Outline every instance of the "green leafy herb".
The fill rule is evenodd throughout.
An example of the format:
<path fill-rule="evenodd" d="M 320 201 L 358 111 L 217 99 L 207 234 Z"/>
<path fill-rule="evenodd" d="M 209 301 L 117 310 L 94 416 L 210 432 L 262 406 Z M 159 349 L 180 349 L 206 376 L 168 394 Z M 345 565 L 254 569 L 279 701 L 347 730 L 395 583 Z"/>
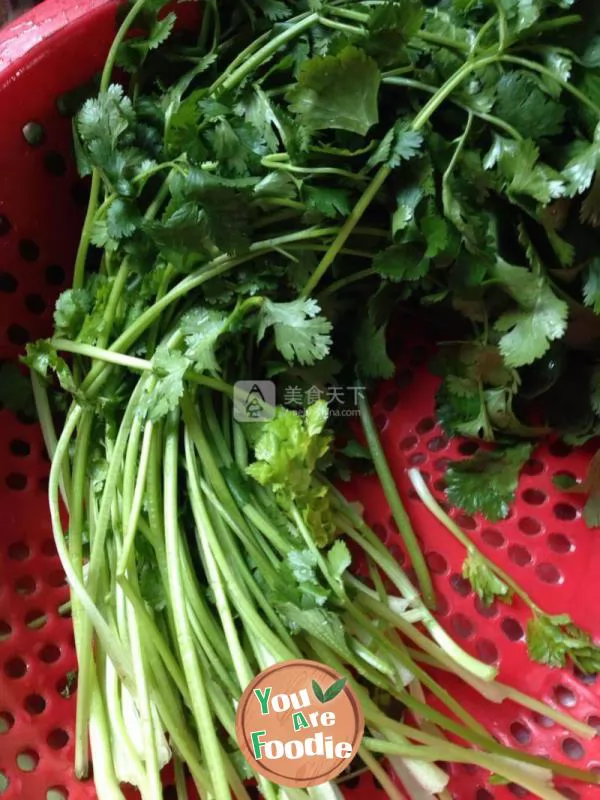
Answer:
<path fill-rule="evenodd" d="M 495 521 L 506 518 L 509 512 L 511 504 L 514 500 L 520 471 L 531 455 L 532 447 L 528 443 L 492 452 L 481 450 L 471 458 L 451 463 L 446 471 L 447 494 L 450 502 L 471 514 L 481 512 L 488 520 Z"/>
<path fill-rule="evenodd" d="M 596 674 L 600 669 L 600 648 L 594 644 L 589 634 L 583 631 L 574 624 L 568 615 L 562 615 L 552 616 L 540 614 L 534 616 L 527 626 L 527 640 L 529 655 L 534 660 L 553 667 L 564 667 L 570 659 L 581 671 L 590 674 Z"/>
<path fill-rule="evenodd" d="M 340 129 L 365 135 L 378 120 L 377 98 L 380 80 L 379 70 L 375 62 L 363 50 L 349 45 L 336 56 L 330 55 L 313 58 L 302 65 L 298 78 L 298 84 L 286 94 L 291 111 L 300 116 L 304 125 L 311 130 Z"/>
<path fill-rule="evenodd" d="M 303 365 L 311 365 L 328 354 L 331 343 L 331 323 L 320 314 L 320 307 L 316 301 L 299 299 L 288 303 L 275 303 L 266 299 L 261 308 L 258 338 L 262 340 L 268 328 L 273 327 L 276 347 L 288 361 L 296 361 Z"/>
<path fill-rule="evenodd" d="M 470 552 L 464 562 L 462 569 L 462 574 L 465 579 L 469 581 L 474 591 L 485 606 L 491 605 L 494 600 L 498 598 L 505 602 L 510 602 L 512 597 L 512 591 L 492 570 L 483 558 L 478 553 Z"/>

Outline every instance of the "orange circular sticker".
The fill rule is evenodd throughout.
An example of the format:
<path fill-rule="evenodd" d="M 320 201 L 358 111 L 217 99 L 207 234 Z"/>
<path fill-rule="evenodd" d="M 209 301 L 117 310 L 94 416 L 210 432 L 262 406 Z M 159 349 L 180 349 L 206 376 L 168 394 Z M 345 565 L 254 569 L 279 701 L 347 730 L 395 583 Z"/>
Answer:
<path fill-rule="evenodd" d="M 242 695 L 236 715 L 236 734 L 239 745 L 251 768 L 272 782 L 283 786 L 303 788 L 322 784 L 337 777 L 356 756 L 364 733 L 364 717 L 356 697 L 344 678 L 331 668 L 316 662 L 305 660 L 293 660 L 277 664 L 264 671 L 251 682 Z"/>

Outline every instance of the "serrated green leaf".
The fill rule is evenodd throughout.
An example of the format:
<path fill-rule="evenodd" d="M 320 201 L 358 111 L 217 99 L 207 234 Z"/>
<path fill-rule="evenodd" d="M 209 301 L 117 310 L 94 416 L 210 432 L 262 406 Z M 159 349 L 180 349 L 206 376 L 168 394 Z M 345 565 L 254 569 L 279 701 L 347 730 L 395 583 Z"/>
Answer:
<path fill-rule="evenodd" d="M 421 133 L 411 130 L 406 122 L 399 120 L 387 133 L 381 141 L 378 147 L 369 160 L 369 166 L 384 164 L 390 168 L 398 168 L 402 162 L 409 161 L 418 155 L 423 144 L 423 137 Z"/>
<path fill-rule="evenodd" d="M 298 583 L 313 582 L 317 582 L 316 575 L 317 557 L 311 550 L 293 550 L 288 553 L 286 557 L 294 576 Z"/>
<path fill-rule="evenodd" d="M 428 272 L 429 262 L 423 251 L 418 245 L 406 244 L 398 244 L 389 247 L 378 254 L 373 261 L 373 269 L 383 277 L 393 281 L 415 281 L 425 276 Z"/>
<path fill-rule="evenodd" d="M 216 351 L 219 338 L 225 330 L 228 317 L 225 313 L 210 309 L 198 308 L 189 312 L 182 318 L 181 329 L 185 336 L 186 349 L 185 356 L 192 364 L 196 371 L 219 371 L 219 365 L 216 356 Z"/>
<path fill-rule="evenodd" d="M 56 302 L 54 314 L 55 336 L 60 337 L 76 339 L 80 333 L 86 317 L 91 307 L 91 300 L 89 292 L 85 289 L 68 289 L 61 293 Z"/>
<path fill-rule="evenodd" d="M 344 541 L 338 539 L 331 547 L 327 554 L 327 562 L 331 574 L 335 579 L 340 580 L 352 562 L 352 558 L 349 549 Z"/>
<path fill-rule="evenodd" d="M 288 362 L 292 363 L 296 361 L 303 365 L 311 365 L 325 357 L 329 352 L 332 340 L 330 335 L 332 324 L 320 314 L 320 307 L 314 299 L 298 299 L 287 303 L 276 303 L 266 299 L 261 308 L 259 321 L 258 340 L 262 341 L 267 330 L 273 328 L 276 347 Z"/>
<path fill-rule="evenodd" d="M 546 165 L 539 162 L 539 148 L 532 140 L 526 139 L 516 142 L 512 142 L 496 137 L 494 146 L 484 161 L 485 168 L 490 168 L 497 164 L 500 174 L 505 180 L 506 189 L 511 193 L 532 198 L 544 205 L 548 204 L 554 199 L 564 196 L 566 187 L 563 176 Z"/>
<path fill-rule="evenodd" d="M 26 348 L 26 354 L 21 360 L 31 369 L 36 372 L 42 377 L 46 379 L 51 373 L 55 373 L 61 386 L 66 392 L 75 393 L 77 388 L 74 381 L 73 376 L 65 360 L 59 356 L 55 348 L 49 340 L 40 340 L 28 344 Z"/>
<path fill-rule="evenodd" d="M 190 366 L 190 360 L 177 351 L 170 350 L 165 346 L 160 346 L 151 361 L 157 377 L 153 387 L 147 389 L 140 399 L 136 412 L 140 417 L 154 422 L 162 418 L 178 406 L 184 391 L 184 374 Z"/>
<path fill-rule="evenodd" d="M 485 606 L 491 605 L 494 600 L 498 598 L 505 602 L 511 602 L 512 592 L 505 582 L 498 577 L 492 570 L 479 553 L 474 551 L 469 553 L 467 557 L 463 563 L 462 572 L 463 577 L 468 580 L 477 595 Z"/>
<path fill-rule="evenodd" d="M 277 610 L 284 621 L 289 625 L 292 632 L 299 630 L 303 631 L 331 648 L 337 655 L 352 661 L 353 656 L 347 643 L 344 626 L 338 615 L 325 609 L 300 609 L 286 603 L 278 606 Z"/>
<path fill-rule="evenodd" d="M 546 353 L 551 342 L 561 338 L 566 330 L 569 309 L 566 303 L 556 296 L 544 278 L 526 270 L 503 263 L 496 265 L 496 274 L 519 305 L 517 310 L 504 312 L 495 323 L 495 330 L 502 334 L 499 344 L 500 350 L 508 366 L 518 368 L 532 363 Z"/>
<path fill-rule="evenodd" d="M 303 124 L 311 130 L 340 129 L 363 135 L 378 121 L 377 99 L 381 75 L 376 64 L 363 50 L 349 45 L 337 55 L 319 56 L 302 63 L 297 83 L 286 95 L 291 111 L 300 117 Z"/>
<path fill-rule="evenodd" d="M 326 217 L 331 218 L 348 215 L 351 209 L 349 192 L 347 190 L 333 187 L 325 187 L 309 186 L 304 189 L 307 208 L 310 210 L 319 212 Z"/>
<path fill-rule="evenodd" d="M 480 451 L 472 458 L 451 463 L 446 472 L 447 495 L 450 502 L 470 514 L 481 513 L 492 522 L 506 518 L 510 510 L 510 504 L 514 502 L 520 471 L 532 453 L 532 445 L 522 444 L 494 452 Z"/>
<path fill-rule="evenodd" d="M 368 24 L 368 34 L 364 47 L 381 64 L 398 64 L 402 58 L 402 54 L 405 47 L 420 29 L 425 19 L 425 9 L 420 0 L 393 0 L 374 7 L 370 14 Z"/>
<path fill-rule="evenodd" d="M 534 139 L 560 134 L 563 126 L 565 114 L 565 107 L 544 93 L 539 87 L 536 81 L 524 72 L 509 72 L 501 77 L 497 87 L 497 98 L 495 106 L 495 113 L 505 121 L 514 126 L 524 136 Z"/>
<path fill-rule="evenodd" d="M 537 613 L 529 622 L 527 628 L 527 641 L 529 656 L 533 660 L 551 667 L 560 668 L 564 667 L 569 659 L 584 672 L 594 674 L 600 670 L 600 648 L 593 643 L 590 634 L 573 624 L 568 615 L 552 616 Z"/>
<path fill-rule="evenodd" d="M 395 366 L 387 354 L 386 335 L 386 325 L 377 327 L 369 315 L 367 315 L 360 326 L 355 341 L 355 352 L 359 373 L 367 378 L 391 378 L 395 371 Z"/>

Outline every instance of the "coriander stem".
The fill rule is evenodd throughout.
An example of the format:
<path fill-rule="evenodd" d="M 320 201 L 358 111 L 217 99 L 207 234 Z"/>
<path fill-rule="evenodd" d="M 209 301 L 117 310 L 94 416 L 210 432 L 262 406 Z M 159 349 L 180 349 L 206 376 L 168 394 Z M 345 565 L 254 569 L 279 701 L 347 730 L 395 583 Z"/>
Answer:
<path fill-rule="evenodd" d="M 529 32 L 536 35 L 550 31 L 579 24 L 583 21 L 581 15 L 576 14 L 572 14 L 536 23 L 529 31 Z"/>
<path fill-rule="evenodd" d="M 147 360 L 114 352 L 110 350 L 92 345 L 75 342 L 65 339 L 52 339 L 52 344 L 57 350 L 71 353 L 113 364 L 137 371 L 152 371 L 152 363 Z"/>
<path fill-rule="evenodd" d="M 409 517 L 405 509 L 397 489 L 396 484 L 388 464 L 366 396 L 361 391 L 358 402 L 361 422 L 367 445 L 387 501 L 408 553 L 409 558 L 417 576 L 417 580 L 427 606 L 435 609 L 435 594 L 430 574 Z"/>
<path fill-rule="evenodd" d="M 211 88 L 211 93 L 215 92 L 217 88 L 221 91 L 228 91 L 243 81 L 245 77 L 273 56 L 279 48 L 298 36 L 318 21 L 318 14 L 312 13 L 298 19 L 296 23 L 280 34 L 274 37 L 259 50 L 248 58 L 231 74 L 222 81 L 217 81 Z"/>
<path fill-rule="evenodd" d="M 459 100 L 450 96 L 449 101 L 466 112 L 502 130 L 518 142 L 523 139 L 522 135 L 514 127 L 497 116 L 472 108 Z M 433 96 L 438 91 L 438 87 L 414 79 L 392 76 L 388 76 L 384 75 L 381 82 L 386 85 L 399 86 L 404 86 L 408 88 L 413 88 L 427 93 Z"/>
<path fill-rule="evenodd" d="M 253 674 L 238 637 L 233 618 L 226 595 L 224 584 L 206 534 L 207 530 L 211 525 L 198 482 L 196 472 L 196 466 L 192 443 L 188 432 L 185 431 L 185 456 L 192 509 L 196 526 L 196 536 L 203 559 L 208 580 L 215 597 L 215 602 L 225 637 L 229 646 L 240 689 L 243 690 L 252 680 Z"/>
<path fill-rule="evenodd" d="M 40 375 L 31 369 L 30 373 L 34 400 L 45 446 L 50 459 L 54 459 L 58 441 L 47 390 Z M 68 511 L 71 493 L 71 474 L 68 463 L 64 462 L 59 482 L 61 495 Z"/>
<path fill-rule="evenodd" d="M 535 613 L 540 613 L 540 609 L 531 599 L 527 593 L 501 568 L 483 554 L 462 530 L 446 513 L 437 502 L 430 491 L 418 469 L 412 468 L 408 473 L 413 486 L 419 497 L 427 508 L 450 533 L 464 546 L 468 553 L 476 553 L 492 571 L 499 578 Z"/>
<path fill-rule="evenodd" d="M 330 247 L 323 257 L 302 291 L 301 296 L 308 297 L 314 290 L 336 258 L 347 240 L 385 182 L 391 171 L 388 167 L 382 165 L 356 204 Z"/>
<path fill-rule="evenodd" d="M 560 800 L 563 796 L 557 791 L 524 769 L 517 763 L 513 763 L 510 759 L 487 754 L 473 749 L 467 749 L 448 743 L 434 747 L 393 743 L 382 740 L 365 737 L 362 744 L 373 752 L 396 754 L 408 758 L 430 761 L 447 761 L 473 764 L 503 776 L 510 781 L 522 786 L 532 792 L 535 796 L 544 800 Z M 589 774 L 593 779 L 593 773 Z"/>
<path fill-rule="evenodd" d="M 503 699 L 499 702 L 510 700 L 530 710 L 547 717 L 563 727 L 584 738 L 589 741 L 597 735 L 594 728 L 556 709 L 551 706 L 499 681 L 495 681 L 493 686 L 501 692 Z M 413 648 L 408 648 L 409 653 L 413 659 L 428 666 L 455 674 L 469 682 L 462 671 L 455 671 L 452 666 L 443 660 L 444 653 L 440 650 L 437 657 L 434 653 L 435 645 L 427 652 Z M 479 691 L 477 685 L 473 685 L 475 689 Z"/>
<path fill-rule="evenodd" d="M 178 517 L 179 412 L 171 412 L 167 420 L 163 478 L 164 492 L 164 523 L 168 578 L 178 646 L 183 667 L 189 687 L 193 714 L 206 763 L 210 765 L 210 776 L 214 794 L 218 798 L 230 797 L 229 784 L 216 730 L 213 725 L 206 685 L 193 643 L 180 564 L 180 535 Z"/>
<path fill-rule="evenodd" d="M 76 255 L 72 283 L 72 289 L 81 289 L 84 281 L 85 264 L 89 247 L 91 237 L 92 227 L 97 211 L 101 180 L 100 172 L 98 168 L 94 168 L 92 174 L 89 200 Z"/>
<path fill-rule="evenodd" d="M 382 165 L 377 172 L 349 215 L 330 248 L 321 260 L 315 271 L 303 289 L 301 296 L 306 297 L 310 295 L 334 261 L 350 235 L 380 190 L 392 171 L 390 167 Z M 473 72 L 498 60 L 498 56 L 494 55 L 467 63 L 460 69 L 442 86 L 417 115 L 411 124 L 411 129 L 418 132 L 426 125 L 432 115 L 454 90 Z"/>
<path fill-rule="evenodd" d="M 126 525 L 124 538 L 117 569 L 117 577 L 124 575 L 128 565 L 135 537 L 144 494 L 154 431 L 153 423 L 149 420 L 145 425 L 137 477 L 129 516 L 125 521 Z"/>
<path fill-rule="evenodd" d="M 466 78 L 473 72 L 498 61 L 499 55 L 493 55 L 465 63 L 456 73 L 448 79 L 444 85 L 438 89 L 436 93 L 421 110 L 414 119 L 411 125 L 411 129 L 415 131 L 420 131 L 427 123 L 432 115 L 439 107 Z"/>
<path fill-rule="evenodd" d="M 373 268 L 367 268 L 340 279 L 332 283 L 319 293 L 319 298 L 327 297 L 333 294 L 351 284 L 357 282 L 373 277 L 378 274 Z"/>
<path fill-rule="evenodd" d="M 314 227 L 254 243 L 250 247 L 250 251 L 243 256 L 233 257 L 222 255 L 217 257 L 184 279 L 140 315 L 113 343 L 108 349 L 113 353 L 128 349 L 160 315 L 170 305 L 204 283 L 227 272 L 235 267 L 253 260 L 259 256 L 290 243 L 318 238 L 338 232 L 339 228 L 324 228 Z M 85 393 L 90 392 L 92 397 L 99 391 L 107 377 L 105 364 L 94 364 L 81 385 L 81 390 Z"/>

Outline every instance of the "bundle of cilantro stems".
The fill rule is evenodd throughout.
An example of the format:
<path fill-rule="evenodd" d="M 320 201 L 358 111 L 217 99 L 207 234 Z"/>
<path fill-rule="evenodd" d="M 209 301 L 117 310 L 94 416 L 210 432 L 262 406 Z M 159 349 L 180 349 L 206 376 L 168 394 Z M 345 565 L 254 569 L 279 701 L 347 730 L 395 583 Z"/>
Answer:
<path fill-rule="evenodd" d="M 197 31 L 175 32 L 175 16 L 154 0 L 140 0 L 126 9 L 97 88 L 74 119 L 75 147 L 80 173 L 91 176 L 91 194 L 70 288 L 56 302 L 54 337 L 28 347 L 37 411 L 52 460 L 49 494 L 56 543 L 69 582 L 78 661 L 76 775 L 89 775 L 91 753 L 99 798 L 122 798 L 121 782 L 136 784 L 145 800 L 162 798 L 160 770 L 173 757 L 178 798 L 186 798 L 185 764 L 202 798 L 247 798 L 250 773 L 235 744 L 235 707 L 244 688 L 260 670 L 281 660 L 302 657 L 324 662 L 348 677 L 363 707 L 367 731 L 355 769 L 370 769 L 390 799 L 403 796 L 386 770 L 396 771 L 411 798 L 448 797 L 442 761 L 472 763 L 547 800 L 561 796 L 552 784 L 552 774 L 592 782 L 594 775 L 502 746 L 423 668 L 433 666 L 458 675 L 489 699 L 515 701 L 589 738 L 593 729 L 495 680 L 496 670 L 466 654 L 433 619 L 434 597 L 427 567 L 392 479 L 366 399 L 360 399 L 363 442 L 333 436 L 325 402 L 310 405 L 303 416 L 278 406 L 273 420 L 243 423 L 232 419 L 233 383 L 270 378 L 282 387 L 357 383 L 394 375 L 386 348 L 386 326 L 409 305 L 419 303 L 435 314 L 452 307 L 469 321 L 468 334 L 444 352 L 440 415 L 448 431 L 486 439 L 537 436 L 548 427 L 526 424 L 513 408 L 528 368 L 565 337 L 568 317 L 600 305 L 599 263 L 593 253 L 597 225 L 600 98 L 599 14 L 593 3 L 564 0 L 368 0 L 362 3 L 310 0 L 207 0 Z M 468 550 L 463 571 L 484 603 L 520 596 L 532 609 L 528 638 L 531 657 L 557 667 L 570 660 L 586 671 L 597 671 L 599 658 L 590 636 L 565 617 L 548 617 L 447 518 L 417 472 L 411 476 L 420 496 Z M 366 454 L 378 474 L 417 576 L 418 590 L 337 487 L 340 472 L 364 465 Z M 496 471 L 496 491 L 486 510 L 502 517 L 530 448 L 528 444 L 455 471 L 449 489 L 465 503 L 478 501 L 468 482 L 481 469 Z M 257 779 L 265 798 L 340 797 L 336 783 L 305 791 L 278 787 Z M 369 579 L 356 578 L 348 545 L 368 570 Z M 68 511 L 68 530 L 61 515 L 61 497 Z"/>

